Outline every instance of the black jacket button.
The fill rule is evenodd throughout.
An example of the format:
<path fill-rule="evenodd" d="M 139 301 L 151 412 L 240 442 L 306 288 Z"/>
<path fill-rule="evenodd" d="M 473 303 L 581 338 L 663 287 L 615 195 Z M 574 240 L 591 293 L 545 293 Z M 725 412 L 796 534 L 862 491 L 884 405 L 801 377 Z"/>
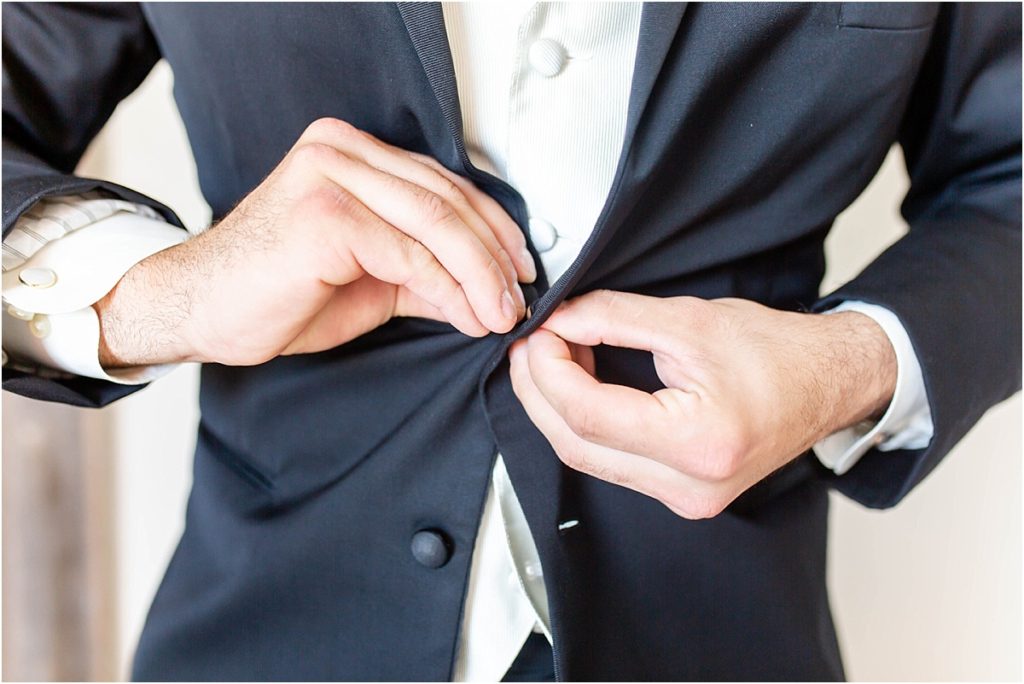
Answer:
<path fill-rule="evenodd" d="M 421 530 L 414 534 L 411 541 L 411 552 L 416 561 L 427 568 L 439 568 L 445 565 L 451 557 L 452 544 L 442 532 L 435 530 Z"/>

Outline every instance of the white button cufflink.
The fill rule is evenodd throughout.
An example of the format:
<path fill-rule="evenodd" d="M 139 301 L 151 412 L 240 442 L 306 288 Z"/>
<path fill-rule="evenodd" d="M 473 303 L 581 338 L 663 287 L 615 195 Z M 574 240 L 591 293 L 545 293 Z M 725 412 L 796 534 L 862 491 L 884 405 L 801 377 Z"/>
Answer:
<path fill-rule="evenodd" d="M 48 288 L 54 285 L 57 281 L 57 276 L 55 272 L 50 269 L 42 268 L 24 268 L 19 273 L 19 279 L 24 285 L 35 288 Z"/>
<path fill-rule="evenodd" d="M 20 309 L 10 304 L 7 309 L 8 314 L 15 318 L 26 321 L 30 321 L 34 318 L 34 313 L 28 312 Z"/>
<path fill-rule="evenodd" d="M 28 324 L 31 333 L 36 337 L 41 339 L 46 337 L 51 332 L 51 326 L 47 317 L 43 315 L 36 315 Z"/>

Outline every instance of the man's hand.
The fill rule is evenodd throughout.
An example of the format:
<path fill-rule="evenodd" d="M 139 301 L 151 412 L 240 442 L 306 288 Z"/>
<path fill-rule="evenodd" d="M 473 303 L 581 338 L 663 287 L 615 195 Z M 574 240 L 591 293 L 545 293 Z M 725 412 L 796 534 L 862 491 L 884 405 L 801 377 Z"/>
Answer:
<path fill-rule="evenodd" d="M 471 337 L 509 331 L 526 310 L 519 282 L 532 282 L 536 271 L 520 230 L 495 201 L 429 157 L 400 150 L 338 120 L 324 119 L 313 123 L 272 173 L 224 219 L 197 238 L 151 256 L 133 267 L 96 307 L 101 323 L 101 363 L 106 367 L 188 361 L 243 365 L 258 364 L 281 354 L 309 353 L 332 348 L 379 326 L 396 316 L 422 316 L 448 322 Z"/>
<path fill-rule="evenodd" d="M 599 290 L 565 303 L 530 338 L 516 342 L 510 351 L 511 377 L 516 394 L 534 423 L 549 440 L 560 459 L 572 468 L 654 497 L 683 517 L 694 519 L 716 516 L 738 495 L 833 432 L 883 412 L 895 392 L 896 356 L 883 330 L 869 317 L 853 312 L 825 315 L 783 312 L 741 299 L 657 298 Z M 650 351 L 664 388 L 652 394 L 631 388 L 602 383 L 595 377 L 593 346 L 600 344 Z"/>

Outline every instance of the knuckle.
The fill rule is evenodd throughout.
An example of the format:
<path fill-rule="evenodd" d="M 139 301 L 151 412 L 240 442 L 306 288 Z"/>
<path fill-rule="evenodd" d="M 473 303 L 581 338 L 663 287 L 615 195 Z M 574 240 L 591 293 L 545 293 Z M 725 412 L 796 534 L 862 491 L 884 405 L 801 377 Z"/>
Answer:
<path fill-rule="evenodd" d="M 660 502 L 681 517 L 688 519 L 693 519 L 689 513 L 689 500 L 685 495 L 678 492 L 673 491 L 661 495 L 657 497 Z"/>
<path fill-rule="evenodd" d="M 351 124 L 343 120 L 331 117 L 321 117 L 312 122 L 306 129 L 304 133 L 316 136 L 323 136 L 344 138 L 358 133 L 358 130 Z"/>
<path fill-rule="evenodd" d="M 463 301 L 459 286 L 436 261 L 431 253 L 420 244 L 410 240 L 405 247 L 409 273 L 405 284 L 412 289 L 420 292 L 425 299 L 437 306 L 450 319 L 457 314 L 459 306 Z"/>
<path fill-rule="evenodd" d="M 501 265 L 488 253 L 484 253 L 479 255 L 481 259 L 481 263 L 486 265 L 486 272 L 488 280 L 481 280 L 482 286 L 493 287 L 500 291 L 507 288 L 506 275 L 507 271 L 503 271 Z"/>
<path fill-rule="evenodd" d="M 301 193 L 294 204 L 294 222 L 300 229 L 307 229 L 312 231 L 325 216 L 331 214 L 335 211 L 337 201 L 333 194 L 326 187 L 314 186 Z"/>
<path fill-rule="evenodd" d="M 434 264 L 433 258 L 429 251 L 420 243 L 410 238 L 404 238 L 399 243 L 402 253 L 401 257 L 408 264 L 410 271 L 410 277 L 422 278 L 424 282 L 430 281 Z"/>
<path fill-rule="evenodd" d="M 552 444 L 559 459 L 568 467 L 581 472 L 588 472 L 587 461 L 581 449 L 577 447 L 567 446 L 560 447 L 554 444 Z"/>
<path fill-rule="evenodd" d="M 703 481 L 710 482 L 719 482 L 727 480 L 735 474 L 736 468 L 732 458 L 724 452 L 715 450 L 705 454 L 692 465 L 691 470 L 694 476 Z"/>
<path fill-rule="evenodd" d="M 468 187 L 472 187 L 471 182 L 467 179 L 450 170 L 435 158 L 421 153 L 413 152 L 408 152 L 409 156 L 415 160 L 433 170 L 440 176 L 461 191 L 463 191 Z"/>
<path fill-rule="evenodd" d="M 299 205 L 299 211 L 304 212 L 306 216 L 319 218 L 326 215 L 333 216 L 350 216 L 356 213 L 360 205 L 358 200 L 355 196 L 338 187 L 321 185 L 307 191 Z M 318 226 L 320 222 L 314 221 L 305 222 L 310 228 Z"/>
<path fill-rule="evenodd" d="M 564 421 L 577 436 L 586 441 L 591 441 L 598 436 L 599 427 L 591 414 L 585 408 L 572 404 L 565 411 Z"/>
<path fill-rule="evenodd" d="M 610 319 L 616 315 L 622 295 L 621 293 L 610 290 L 603 289 L 593 291 L 581 299 L 580 305 L 586 303 L 593 307 L 590 311 Z"/>
<path fill-rule="evenodd" d="M 503 249 L 498 249 L 498 265 L 503 277 L 507 277 L 514 281 L 516 280 L 516 269 L 508 253 Z"/>
<path fill-rule="evenodd" d="M 687 319 L 690 325 L 705 326 L 715 321 L 717 314 L 717 308 L 711 302 L 697 297 L 687 296 L 676 297 L 676 302 Z"/>
<path fill-rule="evenodd" d="M 713 518 L 723 512 L 729 503 L 728 499 L 718 494 L 712 493 L 689 492 L 681 494 L 677 494 L 662 502 L 682 517 L 691 520 L 699 520 Z"/>
<path fill-rule="evenodd" d="M 422 153 L 411 151 L 407 151 L 408 156 L 415 160 L 440 172 L 445 168 L 434 158 Z"/>
<path fill-rule="evenodd" d="M 618 293 L 611 290 L 604 289 L 600 289 L 591 292 L 587 297 L 596 303 L 608 307 L 614 305 Z"/>
<path fill-rule="evenodd" d="M 404 197 L 407 193 L 412 192 L 417 201 L 425 197 L 425 193 L 418 187 L 401 177 L 386 172 L 379 176 L 379 181 L 389 195 L 396 197 Z"/>
<path fill-rule="evenodd" d="M 460 210 L 464 212 L 472 210 L 469 201 L 461 188 L 449 178 L 443 174 L 438 172 L 431 175 L 430 189 L 427 191 L 438 197 L 449 206 L 447 207 L 453 216 Z"/>
<path fill-rule="evenodd" d="M 451 180 L 442 174 L 437 173 L 435 181 L 436 185 L 434 192 L 450 203 L 462 206 L 468 206 L 468 203 L 461 189 Z"/>
<path fill-rule="evenodd" d="M 701 480 L 712 482 L 718 482 L 727 479 L 731 474 L 731 467 L 727 460 L 721 452 L 713 452 L 705 457 L 696 468 L 696 474 Z"/>
<path fill-rule="evenodd" d="M 691 504 L 690 512 L 694 519 L 709 519 L 715 517 L 724 511 L 728 502 L 725 498 L 719 495 L 708 495 L 699 497 L 696 501 Z"/>
<path fill-rule="evenodd" d="M 428 223 L 436 225 L 447 225 L 455 220 L 455 213 L 452 207 L 444 198 L 437 194 L 426 190 L 422 195 L 421 200 L 423 215 Z"/>
<path fill-rule="evenodd" d="M 738 431 L 720 435 L 716 438 L 703 441 L 702 448 L 690 453 L 685 470 L 700 480 L 708 482 L 721 482 L 731 479 L 739 473 L 747 450 L 743 436 Z"/>
<path fill-rule="evenodd" d="M 295 166 L 301 169 L 312 167 L 319 167 L 328 162 L 337 158 L 338 152 L 333 148 L 323 143 L 317 142 L 308 142 L 299 146 L 293 151 L 291 156 Z"/>
<path fill-rule="evenodd" d="M 721 482 L 727 481 L 736 475 L 739 470 L 739 459 L 730 452 L 722 452 L 717 460 L 718 465 L 715 474 L 714 481 Z"/>
<path fill-rule="evenodd" d="M 731 478 L 738 473 L 748 450 L 746 438 L 739 430 L 724 436 L 717 450 L 718 452 L 719 472 L 723 479 Z"/>
<path fill-rule="evenodd" d="M 440 166 L 435 160 L 427 155 L 399 148 L 400 152 L 404 154 L 410 159 L 438 172 L 441 173 L 439 166 Z"/>

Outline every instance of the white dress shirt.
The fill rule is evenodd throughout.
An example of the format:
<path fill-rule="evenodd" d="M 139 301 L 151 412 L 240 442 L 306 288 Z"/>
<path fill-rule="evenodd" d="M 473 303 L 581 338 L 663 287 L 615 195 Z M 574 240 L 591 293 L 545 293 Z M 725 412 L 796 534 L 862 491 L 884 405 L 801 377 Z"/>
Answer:
<path fill-rule="evenodd" d="M 442 3 L 457 81 L 467 150 L 474 165 L 506 180 L 523 195 L 530 215 L 529 232 L 552 283 L 575 261 L 606 200 L 622 145 L 641 14 L 641 3 L 540 3 L 514 2 Z M 148 255 L 182 241 L 188 234 L 165 223 L 151 210 L 121 201 L 81 196 L 43 201 L 21 218 L 3 245 L 4 363 L 51 374 L 70 373 L 125 383 L 146 382 L 169 370 L 163 366 L 106 372 L 98 363 L 99 325 L 91 305 L 105 294 L 130 267 Z M 453 677 L 457 681 L 500 681 L 532 630 L 551 638 L 543 571 L 530 531 L 499 453 L 496 460 L 474 550 L 460 640 Z M 814 446 L 819 460 L 842 475 L 869 449 L 924 448 L 933 436 L 933 426 L 920 366 L 905 329 L 894 314 L 882 307 L 847 301 L 835 310 L 857 310 L 876 320 L 892 341 L 899 367 L 894 398 L 882 419 L 841 430 Z"/>

